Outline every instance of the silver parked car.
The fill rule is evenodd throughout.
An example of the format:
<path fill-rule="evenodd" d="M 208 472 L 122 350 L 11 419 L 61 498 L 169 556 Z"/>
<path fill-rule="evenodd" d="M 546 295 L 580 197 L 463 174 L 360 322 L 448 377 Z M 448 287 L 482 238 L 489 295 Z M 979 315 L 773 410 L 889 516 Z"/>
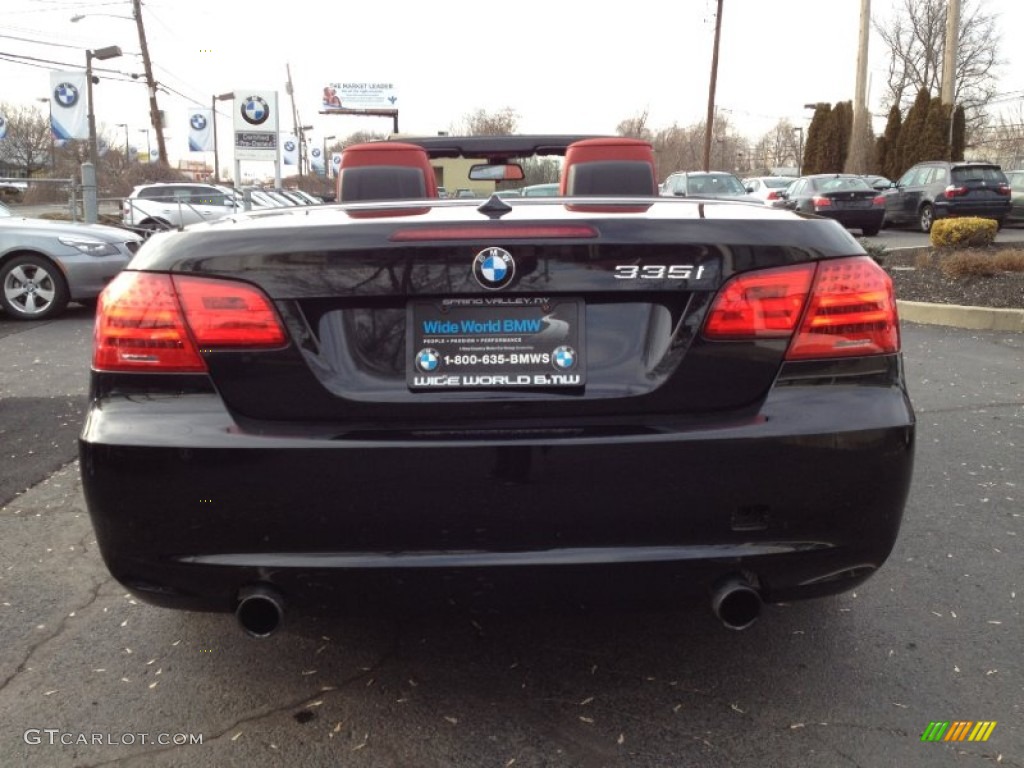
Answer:
<path fill-rule="evenodd" d="M 94 301 L 104 286 L 125 267 L 142 242 L 139 236 L 127 230 L 109 226 L 29 218 L 14 215 L 9 208 L 0 203 L 0 308 L 9 317 L 21 320 L 40 320 L 50 318 L 62 312 L 69 301 L 88 302 Z"/>

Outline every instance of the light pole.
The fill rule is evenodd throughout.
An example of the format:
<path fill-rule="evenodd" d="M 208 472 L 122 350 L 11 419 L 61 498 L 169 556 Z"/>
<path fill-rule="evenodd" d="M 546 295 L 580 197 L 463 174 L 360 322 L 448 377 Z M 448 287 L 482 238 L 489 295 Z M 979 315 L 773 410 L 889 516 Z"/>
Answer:
<path fill-rule="evenodd" d="M 213 95 L 211 100 L 213 128 L 214 152 L 215 169 L 214 178 L 214 183 L 219 183 L 219 162 L 217 130 L 217 121 L 216 106 L 218 101 L 228 101 L 234 99 L 234 92 L 229 92 L 218 95 Z"/>
<path fill-rule="evenodd" d="M 86 50 L 86 67 L 88 110 L 89 145 L 90 155 L 90 160 L 94 168 L 98 166 L 98 151 L 92 88 L 93 84 L 92 59 L 106 60 L 122 56 L 122 52 L 119 46 L 108 46 L 93 50 Z"/>
<path fill-rule="evenodd" d="M 802 165 L 803 143 L 803 134 L 804 130 L 802 126 L 797 126 L 792 129 L 793 132 L 798 133 L 797 166 L 797 177 L 802 176 Z"/>
<path fill-rule="evenodd" d="M 147 137 L 147 163 L 152 163 L 151 153 L 150 132 L 150 128 L 142 128 L 137 130 L 140 132 L 144 132 Z"/>
<path fill-rule="evenodd" d="M 128 123 L 120 123 L 115 126 L 118 127 L 124 127 L 126 136 L 126 141 L 125 148 L 126 146 L 125 161 L 125 168 L 127 169 L 130 164 L 130 155 L 129 138 Z"/>
<path fill-rule="evenodd" d="M 327 141 L 336 139 L 336 135 L 333 135 L 324 137 L 323 142 L 323 151 L 324 173 L 324 179 L 330 179 L 330 168 L 327 159 Z"/>
<path fill-rule="evenodd" d="M 55 139 L 53 130 L 52 111 L 52 103 L 51 98 L 43 97 L 36 100 L 40 102 L 45 102 L 48 104 L 49 120 L 49 124 L 51 172 L 55 170 Z"/>
<path fill-rule="evenodd" d="M 306 143 L 305 132 L 313 130 L 314 126 L 310 125 L 300 125 L 298 128 L 299 153 L 298 164 L 298 172 L 300 187 L 301 189 L 301 182 L 303 175 L 303 167 Z"/>

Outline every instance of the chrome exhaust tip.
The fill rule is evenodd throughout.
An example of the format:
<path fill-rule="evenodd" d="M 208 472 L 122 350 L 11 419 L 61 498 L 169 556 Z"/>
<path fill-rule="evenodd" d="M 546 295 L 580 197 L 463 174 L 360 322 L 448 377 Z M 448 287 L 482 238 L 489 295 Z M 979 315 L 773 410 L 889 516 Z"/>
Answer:
<path fill-rule="evenodd" d="M 717 618 L 729 629 L 740 630 L 748 628 L 759 618 L 763 604 L 760 593 L 747 580 L 740 577 L 733 577 L 720 584 L 712 595 L 712 609 Z"/>
<path fill-rule="evenodd" d="M 280 594 L 270 586 L 257 584 L 240 589 L 235 615 L 238 622 L 248 635 L 255 638 L 266 638 L 274 634 L 283 622 L 284 616 L 284 601 Z"/>

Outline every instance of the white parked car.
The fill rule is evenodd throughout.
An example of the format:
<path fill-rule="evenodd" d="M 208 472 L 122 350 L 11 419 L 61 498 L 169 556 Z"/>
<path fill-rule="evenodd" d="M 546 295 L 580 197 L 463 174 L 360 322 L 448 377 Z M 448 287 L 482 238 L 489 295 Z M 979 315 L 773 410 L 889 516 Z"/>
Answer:
<path fill-rule="evenodd" d="M 136 186 L 122 204 L 122 218 L 124 225 L 146 233 L 176 228 L 200 222 L 216 220 L 241 209 L 237 197 L 227 194 L 227 190 L 211 184 L 180 182 L 153 183 Z"/>
<path fill-rule="evenodd" d="M 795 179 L 794 177 L 776 176 L 757 177 L 745 178 L 742 182 L 748 194 L 758 198 L 767 205 L 773 205 L 776 201 L 781 199 L 780 195 Z"/>

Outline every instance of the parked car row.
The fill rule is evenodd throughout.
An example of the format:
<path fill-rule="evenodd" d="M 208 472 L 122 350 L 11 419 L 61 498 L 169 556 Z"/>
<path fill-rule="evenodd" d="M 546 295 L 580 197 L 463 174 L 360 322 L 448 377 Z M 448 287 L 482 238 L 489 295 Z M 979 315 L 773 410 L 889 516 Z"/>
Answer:
<path fill-rule="evenodd" d="M 215 184 L 176 182 L 143 184 L 136 186 L 122 204 L 122 218 L 124 225 L 141 232 L 144 236 L 152 232 L 176 228 L 204 221 L 212 221 L 246 208 L 267 209 L 321 204 L 322 200 L 297 189 L 266 189 L 255 187 L 243 190 Z M 246 205 L 246 195 L 250 201 Z"/>

